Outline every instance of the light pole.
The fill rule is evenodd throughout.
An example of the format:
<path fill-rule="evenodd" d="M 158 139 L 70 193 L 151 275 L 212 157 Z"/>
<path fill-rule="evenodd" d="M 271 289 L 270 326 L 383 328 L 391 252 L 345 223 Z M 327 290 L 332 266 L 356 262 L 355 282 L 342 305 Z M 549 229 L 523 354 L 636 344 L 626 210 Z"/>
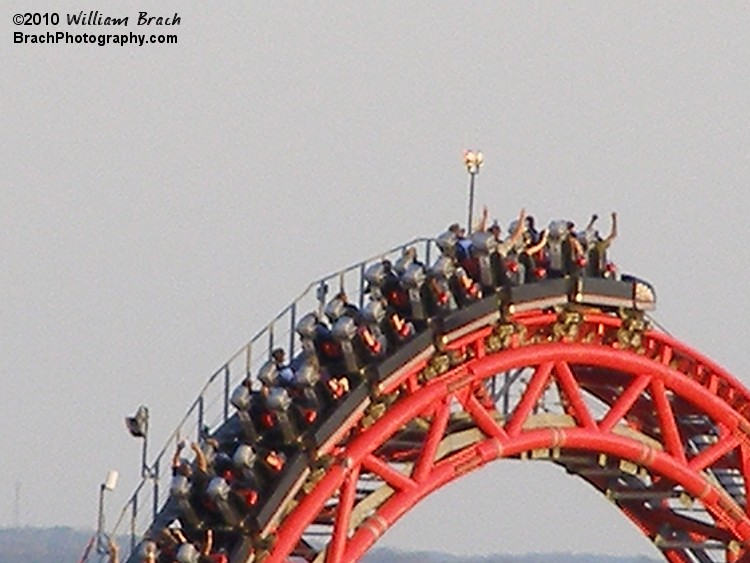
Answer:
<path fill-rule="evenodd" d="M 470 176 L 469 199 L 467 234 L 471 234 L 473 227 L 472 221 L 473 217 L 474 192 L 475 182 L 475 176 L 478 174 L 483 163 L 483 154 L 479 151 L 468 149 L 463 151 L 464 164 Z"/>
<path fill-rule="evenodd" d="M 142 438 L 143 441 L 142 446 L 141 475 L 142 479 L 152 475 L 148 465 L 147 460 L 148 431 L 149 415 L 148 408 L 141 404 L 133 417 L 126 417 L 125 422 L 129 432 L 133 437 Z"/>
<path fill-rule="evenodd" d="M 119 474 L 116 470 L 110 470 L 107 475 L 106 480 L 100 485 L 99 496 L 98 523 L 96 541 L 96 549 L 97 553 L 102 554 L 107 553 L 109 546 L 105 546 L 104 541 L 104 529 L 105 525 L 104 508 L 104 499 L 105 491 L 111 491 L 115 489 Z"/>

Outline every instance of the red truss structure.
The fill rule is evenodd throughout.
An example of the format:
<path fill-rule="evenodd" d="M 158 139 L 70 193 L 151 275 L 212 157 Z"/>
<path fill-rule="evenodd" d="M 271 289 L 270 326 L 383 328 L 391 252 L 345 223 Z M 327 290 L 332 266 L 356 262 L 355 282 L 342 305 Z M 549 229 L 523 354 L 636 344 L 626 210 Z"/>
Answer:
<path fill-rule="evenodd" d="M 641 313 L 632 310 L 615 315 L 573 306 L 559 312 L 530 311 L 454 336 L 444 336 L 433 355 L 424 355 L 380 383 L 376 394 L 344 424 L 344 435 L 319 462 L 297 494 L 266 531 L 267 549 L 246 559 L 269 563 L 303 561 L 335 563 L 357 561 L 398 519 L 432 491 L 490 462 L 505 458 L 545 460 L 561 466 L 602 493 L 651 540 L 670 562 L 715 561 L 750 562 L 750 522 L 746 497 L 750 455 L 750 394 L 739 382 L 713 362 L 670 337 L 649 328 Z"/>

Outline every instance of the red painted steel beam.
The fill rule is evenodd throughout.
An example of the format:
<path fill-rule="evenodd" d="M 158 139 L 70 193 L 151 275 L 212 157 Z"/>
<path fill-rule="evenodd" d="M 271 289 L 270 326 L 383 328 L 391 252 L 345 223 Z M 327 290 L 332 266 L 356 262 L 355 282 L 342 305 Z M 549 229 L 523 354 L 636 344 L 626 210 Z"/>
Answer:
<path fill-rule="evenodd" d="M 555 368 L 554 372 L 558 383 L 561 386 L 565 396 L 571 404 L 576 419 L 582 427 L 593 429 L 597 427 L 583 399 L 581 390 L 568 364 L 562 360 L 555 363 Z"/>
<path fill-rule="evenodd" d="M 635 379 L 623 392 L 609 410 L 599 424 L 600 431 L 609 431 L 627 414 L 650 383 L 651 377 L 647 375 L 638 375 Z"/>
<path fill-rule="evenodd" d="M 445 397 L 436 410 L 427 435 L 412 474 L 412 479 L 417 482 L 421 481 L 426 477 L 433 466 L 437 450 L 440 443 L 444 436 L 447 425 L 450 415 L 450 397 Z"/>
<path fill-rule="evenodd" d="M 327 554 L 326 563 L 341 563 L 347 560 L 342 559 L 347 539 L 350 518 L 354 503 L 358 478 L 360 471 L 359 466 L 356 466 L 347 474 L 344 480 L 339 493 L 339 500 L 335 518 L 333 531 Z"/>
<path fill-rule="evenodd" d="M 550 343 L 545 345 L 531 346 L 505 351 L 501 354 L 488 356 L 471 367 L 476 379 L 483 379 L 492 375 L 524 366 L 524 360 L 536 365 L 563 359 L 570 364 L 590 365 L 632 374 L 647 374 L 662 379 L 666 386 L 716 421 L 725 424 L 730 431 L 748 423 L 732 407 L 701 384 L 666 366 L 633 352 L 614 350 L 608 347 L 577 344 Z"/>
<path fill-rule="evenodd" d="M 471 416 L 479 429 L 488 436 L 494 437 L 502 441 L 508 438 L 507 432 L 496 421 L 473 394 L 469 394 L 462 404 L 464 408 Z"/>
<path fill-rule="evenodd" d="M 515 436 L 520 432 L 524 423 L 542 394 L 546 388 L 549 381 L 552 368 L 554 364 L 554 360 L 550 360 L 545 362 L 541 362 L 530 380 L 521 400 L 516 407 L 511 416 L 511 418 L 505 429 L 510 436 Z M 491 361 L 493 357 L 491 355 L 488 360 Z M 497 373 L 508 370 L 498 370 Z"/>
<path fill-rule="evenodd" d="M 382 418 L 350 443 L 335 464 L 330 467 L 323 478 L 311 492 L 302 499 L 295 509 L 287 517 L 280 526 L 276 542 L 266 563 L 280 563 L 293 549 L 299 538 L 321 508 L 340 486 L 348 470 L 384 443 L 413 417 L 415 412 L 419 412 L 432 402 L 441 400 L 448 392 L 445 382 L 436 381 L 434 385 L 428 386 L 401 401 L 396 402 Z"/>
<path fill-rule="evenodd" d="M 673 412 L 666 394 L 664 383 L 660 378 L 652 379 L 651 386 L 652 399 L 659 419 L 664 448 L 672 455 L 675 456 L 684 463 L 686 461 L 684 449 L 681 438 Z"/>
<path fill-rule="evenodd" d="M 662 362 L 631 352 L 600 345 L 565 343 L 549 343 L 512 349 L 474 360 L 402 398 L 374 425 L 352 440 L 338 461 L 281 525 L 277 542 L 267 562 L 281 561 L 291 551 L 307 525 L 340 486 L 348 473 L 417 414 L 423 412 L 430 404 L 450 396 L 458 385 L 467 385 L 499 373 L 526 366 L 539 366 L 507 427 L 507 437 L 497 433 L 489 440 L 434 464 L 418 486 L 397 491 L 346 543 L 342 560 L 354 561 L 393 523 L 423 497 L 448 482 L 500 455 L 509 456 L 535 449 L 557 447 L 609 454 L 648 467 L 650 471 L 680 484 L 691 496 L 700 499 L 709 512 L 741 542 L 750 540 L 750 520 L 731 498 L 707 480 L 681 456 L 651 448 L 636 440 L 607 432 L 619 419 L 618 412 L 605 416 L 599 428 L 541 429 L 522 431 L 523 423 L 546 386 L 552 366 L 556 362 L 594 366 L 630 375 L 633 382 L 612 407 L 625 415 L 650 380 L 655 380 L 726 428 L 741 441 L 743 448 L 748 445 L 747 422 L 732 406 L 711 392 L 724 384 L 734 388 L 736 381 L 714 364 L 688 352 L 685 346 L 658 334 L 660 345 L 668 346 L 675 356 L 680 354 L 712 371 L 712 377 L 722 383 L 711 385 L 679 372 Z M 530 326 L 544 324 L 532 316 L 523 321 Z M 737 384 L 736 396 L 748 396 L 747 392 Z M 611 318 L 606 317 L 600 322 L 613 327 Z"/>
<path fill-rule="evenodd" d="M 746 495 L 750 494 L 750 445 L 744 443 L 739 446 L 739 464 L 745 487 Z M 746 514 L 750 515 L 750 502 L 746 501 L 745 510 Z"/>
<path fill-rule="evenodd" d="M 690 460 L 688 464 L 693 470 L 700 471 L 711 466 L 738 446 L 741 442 L 740 438 L 734 435 L 727 435 L 729 436 L 719 438 L 717 442 L 702 451 Z"/>
<path fill-rule="evenodd" d="M 720 514 L 722 520 L 731 524 L 735 536 L 746 540 L 750 538 L 750 521 L 746 518 L 736 524 L 720 504 L 722 494 L 699 474 L 673 458 L 668 453 L 647 448 L 641 443 L 631 439 L 611 434 L 604 435 L 582 428 L 561 429 L 536 429 L 510 439 L 502 448 L 502 455 L 511 456 L 535 449 L 550 448 L 562 441 L 562 446 L 572 450 L 595 451 L 630 460 L 648 467 L 652 471 L 682 484 L 688 494 L 700 499 L 711 512 Z M 405 513 L 428 494 L 466 473 L 466 468 L 475 469 L 490 461 L 484 456 L 475 455 L 474 462 L 470 464 L 458 455 L 437 463 L 432 474 L 416 488 L 393 496 L 377 511 L 378 521 L 390 527 Z M 370 548 L 384 530 L 361 526 L 353 535 L 345 555 L 346 561 L 355 561 Z M 490 451 L 500 451 L 494 444 Z M 478 448 L 472 447 L 476 453 Z"/>
<path fill-rule="evenodd" d="M 658 341 L 663 345 L 668 346 L 675 352 L 679 352 L 683 355 L 688 357 L 701 364 L 743 395 L 746 400 L 750 403 L 750 391 L 738 380 L 714 361 L 692 348 L 665 334 L 652 331 L 648 331 L 647 336 Z"/>
<path fill-rule="evenodd" d="M 362 462 L 362 466 L 368 471 L 380 477 L 394 489 L 400 489 L 404 490 L 414 488 L 416 485 L 415 481 L 390 466 L 378 457 L 371 453 L 366 456 Z"/>

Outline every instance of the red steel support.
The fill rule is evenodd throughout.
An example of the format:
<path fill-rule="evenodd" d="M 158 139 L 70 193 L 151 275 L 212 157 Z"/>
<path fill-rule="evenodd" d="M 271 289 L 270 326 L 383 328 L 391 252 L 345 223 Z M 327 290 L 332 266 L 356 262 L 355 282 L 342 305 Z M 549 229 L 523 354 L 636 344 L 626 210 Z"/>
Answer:
<path fill-rule="evenodd" d="M 490 415 L 474 394 L 469 394 L 465 401 L 462 405 L 471 416 L 477 425 L 487 436 L 491 436 L 501 440 L 507 439 L 507 434 L 503 429 Z"/>
<path fill-rule="evenodd" d="M 743 476 L 746 494 L 750 492 L 750 445 L 743 441 L 739 449 L 739 464 L 741 473 Z M 750 516 L 750 502 L 746 502 L 745 509 L 746 514 Z"/>
<path fill-rule="evenodd" d="M 395 489 L 407 490 L 416 487 L 415 481 L 394 469 L 378 457 L 371 453 L 364 458 L 362 464 L 363 468 L 377 475 Z"/>
<path fill-rule="evenodd" d="M 600 430 L 605 432 L 610 430 L 625 416 L 635 403 L 649 384 L 652 378 L 647 375 L 639 375 L 623 392 L 613 405 L 610 408 L 608 412 L 599 424 Z"/>
<path fill-rule="evenodd" d="M 705 506 L 714 513 L 718 514 L 735 536 L 750 540 L 750 521 L 745 517 L 736 523 L 722 506 L 726 501 L 721 492 L 706 481 L 703 477 L 672 458 L 668 453 L 654 450 L 651 457 L 650 470 L 682 484 L 688 493 L 702 500 Z M 456 464 L 446 461 L 435 465 L 434 471 L 417 488 L 394 495 L 378 510 L 379 518 L 388 528 L 411 507 L 434 490 L 463 475 Z M 642 445 L 630 439 L 612 434 L 602 435 L 586 429 L 576 428 L 565 430 L 565 446 L 570 449 L 602 452 L 625 459 L 637 460 L 642 456 Z M 551 447 L 554 442 L 559 439 L 553 429 L 536 429 L 522 434 L 503 445 L 502 452 L 505 456 L 516 455 L 524 451 Z M 344 556 L 346 561 L 356 561 L 380 536 L 371 527 L 360 527 L 353 535 Z M 472 469 L 480 467 L 489 461 L 476 457 Z M 456 460 L 465 463 L 462 456 L 455 456 Z"/>
<path fill-rule="evenodd" d="M 653 401 L 656 408 L 659 420 L 665 449 L 684 463 L 686 459 L 683 445 L 670 403 L 667 397 L 664 382 L 660 379 L 654 379 L 651 383 L 651 388 Z"/>
<path fill-rule="evenodd" d="M 556 448 L 583 452 L 600 453 L 645 467 L 655 478 L 678 484 L 688 495 L 700 501 L 714 520 L 715 525 L 681 519 L 667 507 L 648 509 L 624 505 L 620 508 L 651 538 L 659 530 L 655 518 L 681 530 L 696 541 L 711 539 L 727 543 L 729 537 L 742 546 L 739 556 L 726 559 L 750 562 L 750 516 L 714 481 L 703 472 L 735 449 L 737 462 L 747 482 L 750 478 L 750 424 L 737 408 L 738 401 L 750 402 L 750 393 L 717 365 L 664 334 L 650 332 L 645 334 L 646 354 L 615 348 L 606 343 L 545 342 L 508 349 L 485 356 L 479 356 L 427 383 L 408 389 L 375 424 L 352 437 L 321 481 L 307 494 L 281 523 L 267 563 L 280 563 L 294 548 L 306 527 L 339 491 L 339 502 L 327 562 L 356 561 L 392 524 L 429 493 L 470 471 L 500 457 L 514 457 L 528 451 Z M 526 367 L 536 370 L 505 427 L 498 423 L 473 393 L 464 392 L 490 376 Z M 411 478 L 398 472 L 373 453 L 409 422 L 432 408 L 434 413 Z M 668 392 L 689 404 L 724 429 L 719 441 L 688 460 Z M 597 425 L 583 398 L 584 393 L 575 373 L 576 366 L 590 366 L 604 373 L 612 372 L 629 377 L 629 382 Z M 579 426 L 524 428 L 525 423 L 550 381 L 554 377 L 571 406 Z M 349 525 L 360 467 L 378 475 L 395 490 L 349 538 Z M 450 419 L 450 397 L 458 397 L 464 409 L 488 438 L 467 446 L 436 462 L 434 458 Z M 641 409 L 630 412 L 649 387 L 651 406 L 657 411 L 665 451 L 613 430 L 626 415 L 639 416 Z M 609 315 L 585 314 L 585 319 L 600 336 L 618 327 L 621 321 Z M 538 331 L 554 323 L 557 316 L 526 314 L 517 321 Z M 666 559 L 677 562 L 686 561 L 683 548 L 665 550 Z M 483 338 L 487 331 L 483 328 L 461 339 L 460 346 L 470 346 L 473 337 Z"/>
<path fill-rule="evenodd" d="M 575 417 L 581 425 L 586 428 L 593 429 L 597 427 L 583 399 L 580 388 L 568 364 L 562 361 L 555 362 L 555 370 L 556 378 L 566 397 L 571 404 Z"/>
<path fill-rule="evenodd" d="M 551 360 L 541 364 L 534 373 L 522 398 L 511 416 L 510 422 L 506 425 L 506 432 L 511 436 L 517 435 L 521 430 L 523 424 L 526 420 L 546 387 L 550 378 L 550 374 L 554 363 L 554 359 L 549 359 Z"/>
<path fill-rule="evenodd" d="M 435 411 L 432 422 L 413 472 L 412 477 L 414 481 L 419 482 L 423 480 L 432 468 L 438 447 L 444 435 L 450 415 L 450 397 L 445 397 Z"/>
<path fill-rule="evenodd" d="M 712 465 L 720 459 L 738 446 L 741 442 L 739 437 L 733 435 L 729 435 L 719 439 L 716 443 L 700 452 L 687 463 L 692 470 L 700 471 Z"/>
<path fill-rule="evenodd" d="M 342 555 L 345 547 L 349 528 L 349 522 L 354 503 L 358 478 L 360 470 L 358 465 L 348 472 L 344 480 L 339 493 L 339 500 L 335 518 L 334 527 L 327 557 L 327 563 L 341 563 L 346 560 L 342 559 Z"/>

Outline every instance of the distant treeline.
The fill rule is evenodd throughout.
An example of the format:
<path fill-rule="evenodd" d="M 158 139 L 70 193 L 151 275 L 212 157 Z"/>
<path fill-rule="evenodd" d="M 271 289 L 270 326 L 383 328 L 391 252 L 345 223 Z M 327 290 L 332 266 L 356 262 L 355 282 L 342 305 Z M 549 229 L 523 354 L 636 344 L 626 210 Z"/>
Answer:
<path fill-rule="evenodd" d="M 658 563 L 663 560 L 644 557 L 620 557 L 595 554 L 547 553 L 534 553 L 522 555 L 455 556 L 442 553 L 428 552 L 404 552 L 387 549 L 376 549 L 363 558 L 362 563 L 390 563 L 394 562 L 405 563 Z"/>
<path fill-rule="evenodd" d="M 0 529 L 0 563 L 77 563 L 93 532 L 77 530 L 67 527 L 39 528 L 24 527 Z M 413 552 L 409 553 L 382 548 L 373 550 L 363 559 L 363 563 L 390 563 L 394 562 L 407 563 L 654 563 L 660 560 L 643 557 L 615 557 L 591 554 L 546 553 L 542 554 L 514 555 L 471 556 L 461 557 L 431 552 Z"/>
<path fill-rule="evenodd" d="M 92 533 L 73 529 L 68 527 L 38 528 L 25 527 L 0 529 L 0 563 L 77 563 Z"/>

